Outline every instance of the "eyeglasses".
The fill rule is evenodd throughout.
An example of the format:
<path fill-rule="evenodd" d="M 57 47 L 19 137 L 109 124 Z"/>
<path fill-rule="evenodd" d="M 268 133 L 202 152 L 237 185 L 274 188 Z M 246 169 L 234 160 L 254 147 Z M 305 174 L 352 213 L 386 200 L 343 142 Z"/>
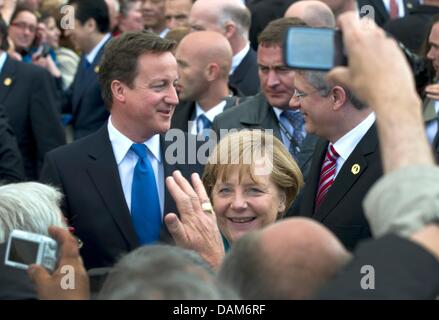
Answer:
<path fill-rule="evenodd" d="M 30 33 L 35 33 L 37 29 L 37 27 L 32 25 L 29 25 L 23 22 L 13 22 L 15 23 L 11 23 L 10 25 L 18 28 L 24 31 L 24 30 L 28 29 Z"/>
<path fill-rule="evenodd" d="M 302 91 L 295 89 L 292 97 L 297 100 L 300 101 L 301 101 L 306 97 L 314 94 L 323 90 L 324 89 L 317 89 L 313 91 L 310 93 L 306 93 Z"/>

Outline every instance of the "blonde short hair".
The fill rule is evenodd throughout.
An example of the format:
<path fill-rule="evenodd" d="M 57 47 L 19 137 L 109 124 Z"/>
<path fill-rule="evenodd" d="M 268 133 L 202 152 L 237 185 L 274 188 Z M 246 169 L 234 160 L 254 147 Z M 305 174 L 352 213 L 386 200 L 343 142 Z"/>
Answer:
<path fill-rule="evenodd" d="M 213 188 L 217 181 L 224 181 L 225 177 L 229 176 L 232 169 L 238 166 L 239 170 L 239 181 L 245 176 L 250 176 L 253 181 L 257 182 L 257 166 L 260 161 L 264 162 L 265 168 L 269 165 L 270 178 L 280 191 L 285 193 L 286 199 L 285 198 L 286 212 L 293 202 L 303 184 L 303 176 L 297 164 L 280 140 L 272 135 L 260 130 L 243 130 L 225 135 L 216 146 L 207 163 L 204 169 L 202 180 L 208 194 L 211 198 Z"/>

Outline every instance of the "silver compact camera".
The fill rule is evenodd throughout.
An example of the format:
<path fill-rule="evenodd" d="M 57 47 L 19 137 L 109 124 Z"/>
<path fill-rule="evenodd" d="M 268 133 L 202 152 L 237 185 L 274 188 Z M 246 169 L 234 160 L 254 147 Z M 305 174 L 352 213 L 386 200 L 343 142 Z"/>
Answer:
<path fill-rule="evenodd" d="M 14 230 L 10 233 L 7 246 L 5 260 L 5 265 L 21 269 L 27 270 L 30 264 L 36 264 L 41 265 L 51 272 L 56 268 L 57 256 L 58 246 L 56 241 L 49 237 L 42 235 L 19 230 Z"/>

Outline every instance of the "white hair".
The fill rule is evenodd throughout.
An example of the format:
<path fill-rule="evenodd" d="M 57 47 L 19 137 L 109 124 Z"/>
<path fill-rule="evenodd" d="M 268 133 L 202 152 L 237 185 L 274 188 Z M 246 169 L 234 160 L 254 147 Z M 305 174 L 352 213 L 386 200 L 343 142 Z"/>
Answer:
<path fill-rule="evenodd" d="M 17 229 L 40 234 L 48 235 L 48 227 L 52 225 L 65 228 L 66 226 L 60 208 L 62 195 L 56 188 L 36 182 L 24 182 L 22 183 L 17 183 L 0 186 L 0 243 L 6 242 L 11 230 Z"/>

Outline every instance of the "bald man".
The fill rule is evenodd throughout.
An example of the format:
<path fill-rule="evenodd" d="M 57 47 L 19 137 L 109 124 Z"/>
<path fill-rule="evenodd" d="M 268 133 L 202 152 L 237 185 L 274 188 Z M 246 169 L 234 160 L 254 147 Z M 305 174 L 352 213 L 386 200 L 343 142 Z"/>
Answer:
<path fill-rule="evenodd" d="M 244 237 L 234 244 L 230 252 L 225 259 L 219 273 L 220 282 L 225 283 L 236 289 L 243 299 L 295 299 L 308 299 L 314 296 L 350 259 L 350 255 L 339 241 L 330 231 L 320 224 L 310 219 L 302 218 L 290 218 L 281 221 L 257 232 Z"/>
<path fill-rule="evenodd" d="M 321 1 L 328 5 L 331 9 L 336 18 L 341 14 L 346 12 L 353 11 L 357 11 L 357 1 L 355 0 L 319 0 Z"/>
<path fill-rule="evenodd" d="M 289 7 L 285 13 L 284 17 L 294 17 L 299 18 L 303 21 L 308 25 L 312 27 L 320 27 L 335 28 L 335 18 L 332 12 L 330 7 L 321 1 L 313 0 L 303 0 L 294 3 Z"/>
<path fill-rule="evenodd" d="M 177 87 L 181 103 L 176 108 L 171 124 L 171 128 L 176 128 L 194 134 L 202 133 L 209 129 L 215 117 L 236 103 L 236 97 L 228 97 L 232 94 L 228 86 L 228 80 L 229 72 L 232 61 L 232 50 L 227 39 L 218 32 L 208 31 L 201 31 L 196 33 L 191 33 L 184 37 L 178 46 L 175 55 L 178 65 L 179 80 Z"/>
<path fill-rule="evenodd" d="M 205 30 L 218 32 L 227 38 L 232 49 L 233 55 L 232 64 L 230 73 L 229 84 L 233 87 L 238 89 L 246 96 L 258 94 L 259 90 L 259 82 L 257 60 L 255 51 L 251 49 L 248 37 L 251 19 L 250 11 L 244 6 L 240 0 L 225 0 L 217 1 L 213 6 L 211 0 L 197 0 L 193 5 L 189 17 L 189 23 L 192 30 L 197 31 Z"/>

